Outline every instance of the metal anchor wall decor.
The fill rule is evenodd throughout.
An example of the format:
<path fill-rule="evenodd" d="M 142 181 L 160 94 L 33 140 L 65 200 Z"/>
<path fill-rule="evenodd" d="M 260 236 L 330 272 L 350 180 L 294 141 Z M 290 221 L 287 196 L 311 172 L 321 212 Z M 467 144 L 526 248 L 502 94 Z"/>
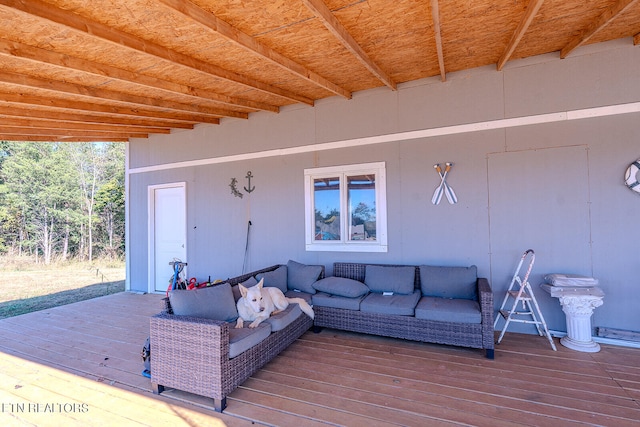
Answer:
<path fill-rule="evenodd" d="M 457 196 L 453 190 L 446 181 L 446 177 L 448 173 L 451 169 L 453 165 L 452 163 L 447 163 L 443 174 L 442 169 L 439 164 L 433 165 L 441 179 L 440 185 L 435 189 L 432 199 L 432 203 L 435 205 L 439 204 L 444 192 L 450 204 L 454 204 L 457 203 Z"/>
<path fill-rule="evenodd" d="M 235 177 L 230 179 L 232 180 L 231 181 L 229 185 L 231 189 L 231 194 L 232 194 L 236 197 L 242 198 L 243 197 L 243 193 L 237 189 L 238 180 Z M 244 186 L 244 190 L 248 193 L 250 193 L 254 191 L 255 190 L 255 186 L 251 186 L 251 180 L 253 176 L 251 171 L 248 171 L 246 177 L 248 181 L 248 185 Z"/>
<path fill-rule="evenodd" d="M 244 189 L 247 193 L 251 193 L 252 192 L 255 190 L 255 186 L 251 187 L 251 179 L 253 176 L 251 171 L 248 171 L 246 177 L 248 180 L 248 187 L 246 186 L 245 185 Z"/>

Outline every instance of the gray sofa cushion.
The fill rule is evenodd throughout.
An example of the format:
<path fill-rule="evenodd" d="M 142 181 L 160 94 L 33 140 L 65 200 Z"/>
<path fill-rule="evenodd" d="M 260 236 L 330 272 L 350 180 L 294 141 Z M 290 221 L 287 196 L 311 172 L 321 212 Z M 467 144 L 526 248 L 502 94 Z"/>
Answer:
<path fill-rule="evenodd" d="M 342 297 L 355 298 L 363 296 L 369 292 L 369 288 L 363 283 L 353 279 L 332 276 L 316 281 L 312 286 L 318 291 Z"/>
<path fill-rule="evenodd" d="M 322 292 L 318 292 L 312 296 L 312 301 L 314 306 L 322 306 L 326 307 L 353 310 L 359 310 L 361 301 L 364 299 L 364 296 L 354 298 L 348 297 L 344 297 L 330 294 Z"/>
<path fill-rule="evenodd" d="M 237 319 L 238 314 L 232 290 L 229 283 L 224 283 L 219 285 L 199 289 L 187 290 L 174 290 L 169 293 L 169 298 L 174 314 L 178 315 L 198 317 L 202 318 L 232 322 Z"/>
<path fill-rule="evenodd" d="M 272 314 L 265 322 L 268 322 L 271 326 L 271 331 L 275 332 L 283 329 L 296 319 L 299 316 L 303 314 L 298 304 L 292 303 L 284 310 L 276 314 Z"/>
<path fill-rule="evenodd" d="M 473 265 L 469 267 L 452 267 L 430 266 L 420 266 L 420 276 L 422 293 L 425 296 L 460 299 L 477 300 L 477 267 Z"/>
<path fill-rule="evenodd" d="M 454 299 L 431 297 L 422 297 L 419 302 L 415 310 L 415 318 L 445 322 L 466 323 L 470 323 L 477 324 L 481 323 L 481 310 L 478 302 L 466 299 Z"/>
<path fill-rule="evenodd" d="M 300 264 L 290 259 L 287 264 L 287 287 L 291 290 L 299 290 L 311 294 L 315 294 L 316 292 L 312 285 L 319 277 L 322 271 L 322 266 Z"/>
<path fill-rule="evenodd" d="M 258 283 L 258 280 L 254 277 L 252 276 L 243 282 L 241 282 L 242 285 L 247 288 L 254 286 Z"/>
<path fill-rule="evenodd" d="M 420 291 L 416 289 L 412 294 L 406 295 L 399 294 L 389 295 L 384 295 L 380 293 L 370 293 L 360 302 L 360 310 L 363 312 L 368 312 L 381 314 L 413 316 L 415 311 L 416 306 L 421 297 Z"/>
<path fill-rule="evenodd" d="M 413 293 L 415 288 L 414 284 L 415 278 L 415 267 L 411 266 L 387 266 L 367 265 L 365 271 L 365 285 L 373 292 L 392 292 L 396 294 L 408 295 Z"/>
<path fill-rule="evenodd" d="M 245 322 L 245 328 L 235 328 L 233 324 L 229 330 L 229 338 L 230 342 L 229 353 L 229 358 L 235 357 L 267 338 L 271 332 L 271 326 L 268 322 L 263 322 L 255 328 L 249 328 L 247 323 Z"/>
<path fill-rule="evenodd" d="M 264 287 L 276 287 L 280 289 L 283 293 L 287 291 L 287 266 L 283 265 L 272 271 L 258 274 L 256 278 L 258 281 L 264 278 Z"/>
<path fill-rule="evenodd" d="M 288 291 L 284 293 L 287 298 L 301 298 L 311 305 L 312 303 L 312 294 L 307 293 L 305 292 L 293 290 L 288 290 Z"/>

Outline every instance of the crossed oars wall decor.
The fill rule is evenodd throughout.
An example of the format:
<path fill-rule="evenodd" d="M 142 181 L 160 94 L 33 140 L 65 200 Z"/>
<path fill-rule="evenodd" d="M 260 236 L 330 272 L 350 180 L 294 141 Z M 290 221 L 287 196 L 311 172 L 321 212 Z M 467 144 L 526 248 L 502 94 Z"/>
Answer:
<path fill-rule="evenodd" d="M 451 205 L 457 203 L 457 197 L 453 189 L 449 185 L 446 181 L 447 174 L 451 169 L 453 165 L 452 163 L 446 163 L 444 174 L 439 164 L 433 165 L 441 179 L 440 185 L 435 189 L 432 199 L 432 203 L 437 206 L 440 202 L 443 194 L 444 194 Z"/>

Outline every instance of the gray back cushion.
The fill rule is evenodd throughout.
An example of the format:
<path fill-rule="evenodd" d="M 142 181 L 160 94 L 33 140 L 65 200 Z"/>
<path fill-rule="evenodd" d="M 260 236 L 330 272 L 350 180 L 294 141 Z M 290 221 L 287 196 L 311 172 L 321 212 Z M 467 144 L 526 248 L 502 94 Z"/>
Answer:
<path fill-rule="evenodd" d="M 424 296 L 447 298 L 477 300 L 477 267 L 473 265 L 469 267 L 456 267 L 428 266 L 424 265 L 420 267 L 421 290 Z"/>
<path fill-rule="evenodd" d="M 366 295 L 369 291 L 369 288 L 363 283 L 352 279 L 334 276 L 330 276 L 317 281 L 312 286 L 318 291 L 333 295 L 345 297 L 356 298 Z"/>
<path fill-rule="evenodd" d="M 258 284 L 258 279 L 252 276 L 248 278 L 248 279 L 241 283 L 245 288 L 249 288 L 254 286 Z"/>
<path fill-rule="evenodd" d="M 295 262 L 296 261 L 289 260 L 287 264 L 287 285 L 288 289 L 302 291 L 311 294 L 315 294 L 316 291 L 313 287 L 313 285 L 319 277 L 322 271 L 322 267 L 314 265 L 307 265 Z"/>
<path fill-rule="evenodd" d="M 256 278 L 258 281 L 264 278 L 264 287 L 276 287 L 280 289 L 283 293 L 287 291 L 287 266 L 283 265 L 272 271 L 258 274 Z"/>
<path fill-rule="evenodd" d="M 407 295 L 413 293 L 415 288 L 415 277 L 416 269 L 412 266 L 389 266 L 367 265 L 365 272 L 365 283 L 370 290 L 377 293 L 390 292 L 397 294 Z"/>
<path fill-rule="evenodd" d="M 236 320 L 238 316 L 236 305 L 232 290 L 229 283 L 226 283 L 205 288 L 189 290 L 174 290 L 169 293 L 169 297 L 172 309 L 175 315 L 190 316 L 216 320 L 232 322 Z"/>

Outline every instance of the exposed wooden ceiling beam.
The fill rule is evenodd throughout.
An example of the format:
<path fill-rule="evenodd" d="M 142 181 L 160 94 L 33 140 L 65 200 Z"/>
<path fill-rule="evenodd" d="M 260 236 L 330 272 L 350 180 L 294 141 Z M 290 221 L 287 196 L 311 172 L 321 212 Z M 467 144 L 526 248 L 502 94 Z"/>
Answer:
<path fill-rule="evenodd" d="M 44 129 L 57 129 L 82 130 L 104 132 L 131 133 L 153 133 L 168 134 L 172 131 L 168 128 L 128 126 L 99 124 L 91 123 L 67 122 L 54 120 L 36 119 L 0 115 L 0 128 L 4 129 L 11 127 L 23 128 L 28 127 Z"/>
<path fill-rule="evenodd" d="M 279 112 L 279 108 L 274 105 L 222 95 L 209 90 L 189 86 L 125 70 L 108 65 L 94 62 L 13 41 L 0 38 L 0 55 L 6 55 L 56 66 L 119 80 L 134 84 L 179 94 L 213 101 L 232 106 L 275 112 Z"/>
<path fill-rule="evenodd" d="M 592 22 L 567 44 L 561 51 L 560 57 L 564 59 L 571 52 L 578 47 L 586 43 L 594 35 L 600 30 L 608 25 L 618 16 L 634 5 L 640 0 L 619 0 L 602 13 L 596 20 Z"/>
<path fill-rule="evenodd" d="M 434 26 L 435 40 L 441 78 L 442 82 L 446 81 L 446 74 L 444 60 L 442 41 L 441 32 L 439 8 L 438 0 L 431 0 L 431 8 L 432 18 Z"/>
<path fill-rule="evenodd" d="M 20 135 L 2 134 L 0 130 L 0 140 L 5 141 L 11 141 L 24 142 L 28 141 L 35 142 L 122 142 L 126 142 L 130 139 L 127 137 L 98 137 L 94 138 L 92 137 L 48 136 Z"/>
<path fill-rule="evenodd" d="M 103 100 L 117 101 L 122 103 L 133 104 L 137 107 L 159 108 L 184 112 L 196 113 L 206 115 L 210 115 L 218 117 L 233 117 L 247 119 L 248 113 L 237 112 L 199 105 L 193 105 L 155 98 L 146 97 L 142 96 L 113 91 L 96 87 L 90 87 L 77 84 L 51 80 L 20 74 L 0 71 L 0 82 L 29 87 L 43 89 L 90 98 L 91 102 L 99 103 Z"/>
<path fill-rule="evenodd" d="M 254 38 L 232 26 L 226 22 L 220 19 L 212 13 L 205 10 L 187 0 L 160 0 L 165 5 L 185 15 L 229 40 L 249 51 L 256 54 L 269 61 L 292 73 L 337 95 L 350 99 L 352 94 L 347 90 L 337 85 L 298 63 L 290 59 L 259 42 Z"/>
<path fill-rule="evenodd" d="M 386 85 L 396 91 L 396 84 L 387 73 L 382 70 L 364 51 L 351 35 L 331 12 L 329 8 L 324 4 L 322 0 L 302 0 L 303 2 L 325 26 L 351 53 L 374 75 Z"/>
<path fill-rule="evenodd" d="M 438 76 L 445 82 L 451 70 L 460 71 L 495 63 L 499 71 L 518 56 L 547 54 L 562 49 L 557 55 L 568 56 L 579 46 L 631 36 L 635 45 L 640 45 L 639 0 L 564 1 L 514 0 L 497 8 L 492 0 L 440 0 L 391 2 L 359 0 L 340 2 L 325 0 L 303 0 L 290 7 L 267 0 L 253 0 L 248 7 L 241 1 L 230 1 L 221 9 L 208 0 L 92 0 L 0 0 L 0 131 L 11 128 L 10 133 L 23 132 L 25 138 L 63 139 L 58 135 L 41 135 L 48 131 L 85 131 L 85 141 L 101 134 L 136 135 L 171 132 L 171 128 L 192 128 L 198 123 L 220 123 L 221 116 L 248 118 L 254 111 L 277 111 L 295 102 L 313 105 L 315 100 L 338 94 L 347 98 L 352 94 L 343 88 L 360 91 Z M 425 44 L 432 46 L 431 55 L 424 55 Z M 29 135 L 28 127 L 41 134 Z M 332 87 L 333 81 L 344 87 Z"/>
<path fill-rule="evenodd" d="M 193 124 L 181 121 L 139 117 L 117 116 L 107 115 L 98 113 L 80 112 L 72 112 L 57 108 L 40 109 L 28 104 L 24 105 L 8 102 L 0 101 L 0 115 L 16 117 L 18 118 L 54 120 L 63 123 L 73 122 L 91 124 L 110 124 L 118 126 L 133 126 L 167 128 L 193 129 Z"/>
<path fill-rule="evenodd" d="M 46 129 L 30 127 L 10 127 L 0 126 L 0 134 L 7 135 L 34 136 L 51 136 L 62 137 L 66 136 L 77 137 L 86 137 L 94 139 L 103 137 L 120 138 L 147 138 L 148 134 L 144 133 L 112 132 L 104 132 L 80 130 L 58 129 Z"/>
<path fill-rule="evenodd" d="M 142 108 L 110 104 L 99 104 L 77 100 L 60 99 L 50 95 L 44 96 L 38 95 L 8 92 L 0 87 L 0 99 L 9 102 L 61 108 L 69 110 L 79 110 L 85 112 L 97 112 L 136 117 L 160 118 L 170 120 L 175 120 L 193 123 L 202 123 L 219 124 L 219 119 L 208 115 L 193 113 L 170 111 L 160 109 Z"/>
<path fill-rule="evenodd" d="M 505 50 L 498 61 L 497 66 L 497 70 L 500 71 L 508 61 L 523 37 L 545 0 L 530 0 L 526 8 L 525 13 L 514 32 Z"/>
<path fill-rule="evenodd" d="M 256 80 L 209 63 L 205 62 L 119 30 L 102 24 L 68 11 L 63 10 L 39 0 L 29 0 L 28 2 L 19 0 L 0 0 L 1 5 L 38 17 L 75 30 L 90 36 L 110 42 L 146 54 L 206 73 L 216 77 L 273 95 L 294 101 L 312 105 L 314 101 L 307 97 Z"/>

